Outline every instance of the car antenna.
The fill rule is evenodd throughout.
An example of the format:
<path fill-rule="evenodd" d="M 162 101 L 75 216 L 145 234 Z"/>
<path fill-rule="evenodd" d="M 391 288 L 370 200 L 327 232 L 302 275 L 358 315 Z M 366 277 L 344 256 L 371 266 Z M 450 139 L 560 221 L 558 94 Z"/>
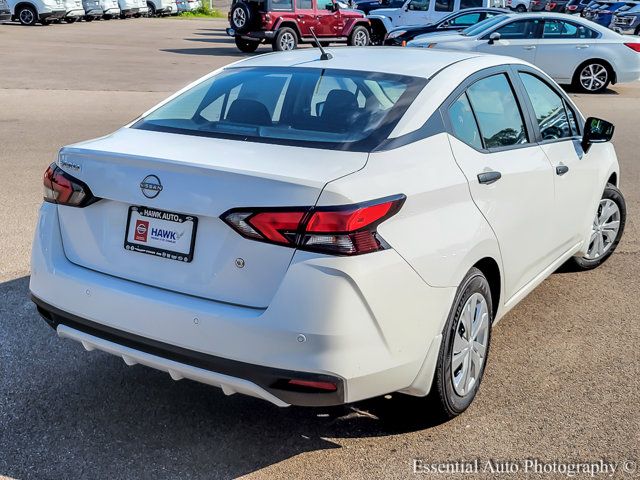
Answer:
<path fill-rule="evenodd" d="M 314 31 L 314 28 L 311 28 L 310 31 L 312 35 L 317 47 L 320 49 L 321 53 L 320 60 L 329 60 L 333 58 L 332 54 L 326 52 L 320 43 Z"/>

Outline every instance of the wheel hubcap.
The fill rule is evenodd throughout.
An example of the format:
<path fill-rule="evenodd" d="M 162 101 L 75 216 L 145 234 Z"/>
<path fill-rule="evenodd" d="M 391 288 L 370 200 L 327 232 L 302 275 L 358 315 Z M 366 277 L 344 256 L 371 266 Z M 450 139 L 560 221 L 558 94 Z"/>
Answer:
<path fill-rule="evenodd" d="M 20 19 L 25 23 L 31 23 L 33 20 L 33 13 L 29 10 L 25 9 L 20 12 Z"/>
<path fill-rule="evenodd" d="M 620 228 L 620 211 L 618 205 L 613 201 L 609 199 L 603 199 L 600 202 L 592 227 L 589 247 L 587 253 L 584 258 L 591 260 L 600 258 L 608 252 L 616 239 Z"/>
<path fill-rule="evenodd" d="M 585 89 L 591 91 L 600 89 L 605 85 L 608 79 L 608 71 L 603 65 L 597 64 L 589 64 L 580 72 L 580 83 Z"/>
<path fill-rule="evenodd" d="M 461 312 L 456 326 L 451 363 L 451 369 L 452 381 L 455 392 L 462 397 L 466 396 L 474 387 L 480 377 L 485 361 L 489 328 L 489 314 L 488 307 L 485 297 L 479 293 L 474 293 L 466 302 Z"/>
<path fill-rule="evenodd" d="M 234 21 L 234 22 L 237 27 L 243 27 L 245 24 L 246 20 L 244 11 L 239 8 L 234 11 L 233 17 Z"/>
<path fill-rule="evenodd" d="M 354 44 L 357 46 L 366 46 L 366 34 L 362 31 L 357 31 L 354 40 Z"/>
<path fill-rule="evenodd" d="M 295 40 L 292 34 L 288 33 L 284 33 L 281 38 L 280 41 L 280 45 L 282 50 L 294 50 Z"/>

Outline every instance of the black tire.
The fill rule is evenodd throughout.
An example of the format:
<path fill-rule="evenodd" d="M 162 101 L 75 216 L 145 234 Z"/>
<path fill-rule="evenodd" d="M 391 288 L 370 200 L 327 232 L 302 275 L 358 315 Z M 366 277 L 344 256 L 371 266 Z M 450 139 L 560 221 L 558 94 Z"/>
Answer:
<path fill-rule="evenodd" d="M 240 37 L 236 36 L 235 39 L 235 44 L 239 50 L 245 53 L 252 53 L 256 51 L 260 44 L 260 41 L 253 41 L 244 39 Z"/>
<path fill-rule="evenodd" d="M 17 18 L 22 25 L 29 26 L 34 26 L 38 21 L 38 17 L 36 12 L 34 8 L 28 5 L 26 6 L 22 6 L 16 14 Z"/>
<path fill-rule="evenodd" d="M 105 14 L 103 17 L 104 20 L 110 20 L 114 17 L 113 16 L 109 14 Z"/>
<path fill-rule="evenodd" d="M 148 17 L 152 17 L 156 16 L 156 11 L 155 7 L 151 2 L 147 2 L 148 10 Z"/>
<path fill-rule="evenodd" d="M 71 24 L 75 23 L 78 19 L 77 17 L 68 17 L 70 18 L 65 18 L 65 22 L 69 24 Z"/>
<path fill-rule="evenodd" d="M 600 60 L 594 59 L 585 62 L 578 67 L 575 72 L 573 77 L 572 86 L 577 90 L 588 93 L 599 93 L 605 90 L 611 82 L 613 75 L 610 65 Z M 606 72 L 605 76 L 598 76 L 598 83 L 594 83 L 592 88 L 585 85 L 581 80 L 583 72 L 588 73 L 588 69 L 593 69 L 598 72 Z"/>
<path fill-rule="evenodd" d="M 295 50 L 297 47 L 298 41 L 296 32 L 292 28 L 284 27 L 279 29 L 273 41 L 272 45 L 273 51 L 286 51 Z"/>
<path fill-rule="evenodd" d="M 634 35 L 638 36 L 639 34 L 640 36 L 640 25 L 637 27 L 636 28 L 634 32 Z"/>
<path fill-rule="evenodd" d="M 354 28 L 348 38 L 348 45 L 353 46 L 358 46 L 360 47 L 367 46 L 371 43 L 369 30 L 365 27 L 361 25 L 354 26 Z"/>
<path fill-rule="evenodd" d="M 493 307 L 490 289 L 487 279 L 479 269 L 473 267 L 465 277 L 457 291 L 451 311 L 445 325 L 432 388 L 427 399 L 435 419 L 440 420 L 448 420 L 464 412 L 472 402 L 476 395 L 484 373 L 490 347 L 491 327 L 493 320 Z M 484 354 L 481 358 L 482 364 L 473 384 L 464 396 L 457 393 L 452 374 L 452 363 L 455 338 L 459 331 L 464 331 L 464 325 L 459 321 L 466 303 L 474 294 L 478 294 L 486 301 L 487 319 L 487 329 L 483 336 L 485 345 Z"/>
<path fill-rule="evenodd" d="M 253 13 L 250 7 L 246 3 L 242 2 L 237 2 L 231 7 L 230 18 L 230 24 L 233 29 L 238 32 L 241 33 L 248 31 L 253 20 Z"/>
<path fill-rule="evenodd" d="M 565 270 L 574 271 L 584 271 L 596 268 L 604 263 L 614 252 L 620 241 L 624 231 L 626 220 L 626 203 L 623 195 L 619 189 L 613 184 L 607 184 L 602 196 L 601 201 L 610 200 L 614 202 L 618 208 L 619 214 L 619 228 L 614 240 L 607 248 L 604 254 L 596 258 L 580 257 L 572 257 L 565 265 Z M 602 205 L 599 205 L 597 214 L 599 217 L 602 212 Z M 593 246 L 595 239 L 590 243 L 589 248 Z"/>
<path fill-rule="evenodd" d="M 93 16 L 88 16 L 84 17 L 84 19 L 86 22 L 91 22 L 95 19 L 94 18 Z"/>
<path fill-rule="evenodd" d="M 517 6 L 515 10 L 518 13 L 525 13 L 527 11 L 526 7 L 522 4 L 521 4 Z"/>

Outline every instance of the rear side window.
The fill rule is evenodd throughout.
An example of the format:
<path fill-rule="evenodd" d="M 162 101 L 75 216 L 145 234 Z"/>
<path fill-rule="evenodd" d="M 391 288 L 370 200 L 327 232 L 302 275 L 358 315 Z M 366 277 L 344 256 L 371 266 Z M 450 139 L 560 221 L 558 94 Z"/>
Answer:
<path fill-rule="evenodd" d="M 134 124 L 133 128 L 191 135 L 259 141 L 263 142 L 358 151 L 369 151 L 386 139 L 391 130 L 426 83 L 425 79 L 398 75 L 316 68 L 243 67 L 226 69 L 221 73 L 207 79 L 154 111 Z"/>
<path fill-rule="evenodd" d="M 452 12 L 454 7 L 454 0 L 435 0 L 435 11 L 442 12 Z"/>
<path fill-rule="evenodd" d="M 297 9 L 309 9 L 309 10 L 313 9 L 312 0 L 296 0 L 296 5 Z"/>
<path fill-rule="evenodd" d="M 271 0 L 271 8 L 274 10 L 292 10 L 293 8 L 293 0 Z"/>
<path fill-rule="evenodd" d="M 544 82 L 540 79 L 528 73 L 519 73 L 520 77 L 524 85 L 532 105 L 543 140 L 551 140 L 565 138 L 569 138 L 573 136 L 572 128 L 565 107 L 563 99 Z"/>
<path fill-rule="evenodd" d="M 483 7 L 483 0 L 461 0 L 460 3 L 460 9 L 473 8 Z"/>
<path fill-rule="evenodd" d="M 593 30 L 583 26 L 568 22 L 557 20 L 552 20 L 548 21 L 545 21 L 543 33 L 543 39 L 567 39 L 578 38 L 585 39 L 596 38 L 600 35 Z"/>
<path fill-rule="evenodd" d="M 407 8 L 410 10 L 417 11 L 428 11 L 429 9 L 430 4 L 430 0 L 411 0 L 411 2 L 409 3 Z"/>
<path fill-rule="evenodd" d="M 471 107 L 475 113 L 484 144 L 486 148 L 497 148 L 528 143 L 523 117 L 515 96 L 507 77 L 503 73 L 479 80 L 468 88 L 467 93 Z"/>
<path fill-rule="evenodd" d="M 454 136 L 460 140 L 477 149 L 482 149 L 483 145 L 474 115 L 465 92 L 449 107 L 448 113 Z"/>
<path fill-rule="evenodd" d="M 464 14 L 457 17 L 451 20 L 448 24 L 452 25 L 464 27 L 468 26 L 473 25 L 479 22 L 481 13 L 467 13 L 469 14 Z"/>

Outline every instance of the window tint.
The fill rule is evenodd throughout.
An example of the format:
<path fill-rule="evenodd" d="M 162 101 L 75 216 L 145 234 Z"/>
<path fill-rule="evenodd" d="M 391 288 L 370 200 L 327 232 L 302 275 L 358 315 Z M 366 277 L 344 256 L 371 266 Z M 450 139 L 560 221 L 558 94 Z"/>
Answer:
<path fill-rule="evenodd" d="M 435 0 L 435 11 L 442 12 L 452 12 L 454 7 L 454 0 Z"/>
<path fill-rule="evenodd" d="M 564 105 L 562 98 L 545 83 L 540 79 L 528 73 L 519 73 L 528 95 L 531 101 L 542 137 L 545 140 L 567 138 L 572 136 L 572 130 Z"/>
<path fill-rule="evenodd" d="M 469 26 L 478 23 L 480 17 L 480 13 L 467 13 L 469 14 L 464 14 L 457 17 L 453 19 L 449 22 L 450 25 L 463 26 Z"/>
<path fill-rule="evenodd" d="M 519 144 L 528 143 L 523 119 L 512 89 L 509 82 L 504 74 L 499 74 L 477 81 L 467 89 L 467 93 L 471 105 L 475 113 L 486 148 L 495 148 Z"/>
<path fill-rule="evenodd" d="M 328 8 L 329 7 L 333 8 L 333 1 L 331 0 L 317 0 L 317 9 L 320 10 L 327 10 Z"/>
<path fill-rule="evenodd" d="M 586 27 L 572 23 L 558 20 L 552 20 L 548 21 L 545 21 L 543 33 L 543 39 L 584 38 L 598 38 L 598 33 Z"/>
<path fill-rule="evenodd" d="M 460 9 L 472 8 L 483 7 L 483 0 L 461 0 L 460 3 Z"/>
<path fill-rule="evenodd" d="M 292 0 L 271 0 L 271 6 L 273 10 L 291 10 L 293 9 L 293 5 Z"/>
<path fill-rule="evenodd" d="M 479 23 L 468 28 L 462 31 L 461 34 L 467 36 L 472 36 L 479 35 L 486 30 L 501 22 L 505 20 L 504 16 L 500 14 L 495 16 L 491 18 L 487 18 Z"/>
<path fill-rule="evenodd" d="M 383 140 L 425 84 L 425 79 L 404 76 L 342 70 L 268 67 L 260 68 L 227 68 L 219 74 L 209 78 L 157 109 L 136 123 L 133 128 L 201 136 L 259 141 L 289 145 L 300 145 L 349 150 L 364 151 L 376 146 Z"/>
<path fill-rule="evenodd" d="M 460 140 L 478 149 L 482 149 L 482 142 L 474 116 L 466 94 L 462 94 L 449 108 L 449 116 L 453 131 L 454 136 Z"/>
<path fill-rule="evenodd" d="M 312 0 L 296 0 L 296 5 L 297 9 L 313 9 Z"/>
<path fill-rule="evenodd" d="M 536 38 L 536 33 L 539 20 L 519 20 L 507 24 L 495 30 L 495 31 L 501 35 L 501 39 L 529 39 Z"/>
<path fill-rule="evenodd" d="M 430 0 L 413 0 L 409 3 L 408 8 L 409 10 L 420 11 L 427 11 L 429 10 Z"/>

